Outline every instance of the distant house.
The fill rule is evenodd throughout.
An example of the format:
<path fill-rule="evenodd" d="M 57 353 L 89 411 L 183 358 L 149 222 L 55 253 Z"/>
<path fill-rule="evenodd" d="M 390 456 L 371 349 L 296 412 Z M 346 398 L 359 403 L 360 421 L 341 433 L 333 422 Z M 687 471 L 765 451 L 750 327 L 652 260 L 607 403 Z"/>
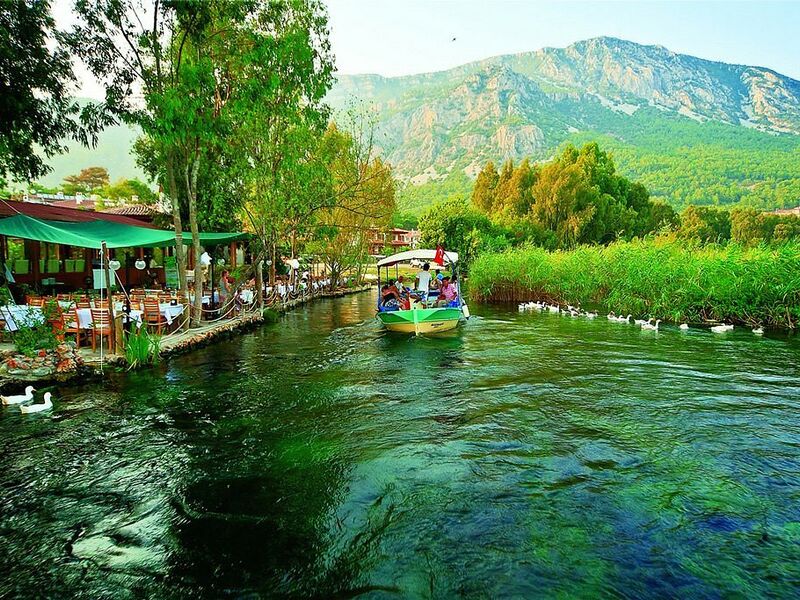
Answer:
<path fill-rule="evenodd" d="M 770 212 L 773 214 L 784 216 L 800 216 L 800 206 L 786 209 L 778 209 Z"/>
<path fill-rule="evenodd" d="M 55 194 L 24 193 L 12 197 L 12 199 L 28 203 L 43 204 L 60 208 L 70 208 L 84 210 L 94 210 L 100 196 L 93 195 L 88 197 L 80 193 L 73 195 L 66 195 L 60 192 Z"/>
<path fill-rule="evenodd" d="M 370 229 L 369 252 L 371 256 L 382 256 L 394 253 L 398 251 L 402 248 L 416 248 L 419 242 L 420 234 L 418 230 L 408 230 L 397 228 L 393 228 L 387 231 L 381 231 L 376 228 Z"/>
<path fill-rule="evenodd" d="M 154 218 L 158 215 L 166 214 L 160 206 L 156 206 L 143 204 L 127 204 L 129 205 L 116 206 L 109 208 L 103 208 L 100 212 L 108 214 L 120 215 L 139 220 L 145 223 L 152 223 Z"/>

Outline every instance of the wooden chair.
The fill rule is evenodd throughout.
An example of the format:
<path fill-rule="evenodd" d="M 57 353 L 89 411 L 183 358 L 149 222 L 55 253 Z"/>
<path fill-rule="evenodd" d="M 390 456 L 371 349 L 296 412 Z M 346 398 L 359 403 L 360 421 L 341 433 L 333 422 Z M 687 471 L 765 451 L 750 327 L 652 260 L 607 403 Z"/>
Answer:
<path fill-rule="evenodd" d="M 92 328 L 91 332 L 92 342 L 92 350 L 96 352 L 96 342 L 98 337 L 102 337 L 104 336 L 108 338 L 108 344 L 107 348 L 110 348 L 112 332 L 110 313 L 109 309 L 96 308 L 91 309 L 92 317 Z"/>
<path fill-rule="evenodd" d="M 106 309 L 106 311 L 109 307 L 109 303 L 108 299 L 95 299 L 93 303 L 93 307 L 95 308 L 102 309 Z"/>
<path fill-rule="evenodd" d="M 169 326 L 165 316 L 161 314 L 160 306 L 158 300 L 148 299 L 143 300 L 144 324 L 152 329 L 155 328 L 157 334 L 161 334 L 162 330 L 162 326 Z"/>
<path fill-rule="evenodd" d="M 81 328 L 77 308 L 74 308 L 69 311 L 62 313 L 62 330 L 64 334 L 74 334 L 76 339 L 76 348 L 80 349 L 80 343 L 81 335 L 86 336 L 88 341 L 89 330 Z"/>
<path fill-rule="evenodd" d="M 75 301 L 76 308 L 81 309 L 91 309 L 92 305 L 88 298 L 82 298 Z"/>
<path fill-rule="evenodd" d="M 28 296 L 26 298 L 26 302 L 28 306 L 37 307 L 44 307 L 45 303 L 45 299 L 41 297 Z"/>
<path fill-rule="evenodd" d="M 60 294 L 57 294 L 56 299 L 60 302 L 72 302 L 73 300 L 72 296 L 69 294 L 58 293 Z"/>

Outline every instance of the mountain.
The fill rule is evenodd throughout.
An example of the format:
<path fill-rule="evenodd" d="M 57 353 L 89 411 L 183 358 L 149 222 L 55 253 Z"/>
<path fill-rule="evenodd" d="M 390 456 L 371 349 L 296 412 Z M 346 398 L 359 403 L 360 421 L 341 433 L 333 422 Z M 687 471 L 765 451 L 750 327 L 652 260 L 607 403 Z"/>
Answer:
<path fill-rule="evenodd" d="M 334 108 L 343 108 L 353 97 L 371 103 L 376 111 L 379 152 L 392 163 L 398 176 L 410 185 L 403 197 L 412 201 L 416 190 L 426 190 L 425 196 L 435 196 L 436 183 L 468 191 L 469 181 L 488 160 L 548 159 L 565 142 L 580 143 L 594 138 L 613 152 L 622 173 L 644 181 L 654 195 L 681 207 L 690 202 L 714 204 L 741 202 L 767 207 L 800 204 L 800 176 L 795 165 L 800 164 L 800 82 L 765 68 L 721 63 L 674 53 L 661 46 L 648 46 L 614 38 L 602 37 L 579 42 L 565 48 L 546 48 L 533 52 L 494 57 L 441 72 L 391 78 L 374 75 L 341 75 L 328 98 Z"/>
<path fill-rule="evenodd" d="M 67 142 L 68 151 L 63 154 L 57 155 L 46 161 L 53 170 L 37 182 L 50 187 L 55 187 L 63 182 L 64 177 L 79 173 L 83 168 L 95 166 L 106 167 L 112 182 L 122 178 L 130 179 L 137 178 L 143 181 L 147 181 L 147 177 L 136 164 L 132 151 L 133 144 L 140 134 L 138 129 L 132 128 L 123 124 L 105 128 L 98 136 L 97 146 L 93 148 L 87 148 L 76 142 Z"/>

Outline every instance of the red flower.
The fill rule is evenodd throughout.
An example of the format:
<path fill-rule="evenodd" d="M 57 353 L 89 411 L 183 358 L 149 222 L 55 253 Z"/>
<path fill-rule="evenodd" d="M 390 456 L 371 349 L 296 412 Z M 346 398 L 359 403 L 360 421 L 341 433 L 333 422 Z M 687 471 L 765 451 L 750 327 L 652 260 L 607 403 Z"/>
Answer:
<path fill-rule="evenodd" d="M 47 354 L 46 350 L 43 349 L 38 351 L 38 356 L 41 357 L 46 357 L 47 355 Z"/>

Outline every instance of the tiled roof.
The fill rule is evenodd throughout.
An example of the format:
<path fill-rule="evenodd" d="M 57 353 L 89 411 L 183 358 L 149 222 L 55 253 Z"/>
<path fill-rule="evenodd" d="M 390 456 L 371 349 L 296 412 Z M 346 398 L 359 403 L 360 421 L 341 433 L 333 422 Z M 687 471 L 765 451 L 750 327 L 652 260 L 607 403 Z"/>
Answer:
<path fill-rule="evenodd" d="M 83 222 L 101 220 L 143 227 L 153 227 L 140 220 L 128 216 L 97 212 L 89 210 L 80 210 L 72 208 L 57 207 L 44 204 L 25 202 L 0 200 L 0 218 L 13 216 L 20 213 L 34 218 L 49 220 L 69 222 Z"/>
<path fill-rule="evenodd" d="M 128 205 L 120 206 L 104 209 L 101 212 L 108 214 L 135 216 L 153 216 L 159 214 L 164 214 L 155 207 L 150 205 L 142 204 L 132 204 Z"/>

